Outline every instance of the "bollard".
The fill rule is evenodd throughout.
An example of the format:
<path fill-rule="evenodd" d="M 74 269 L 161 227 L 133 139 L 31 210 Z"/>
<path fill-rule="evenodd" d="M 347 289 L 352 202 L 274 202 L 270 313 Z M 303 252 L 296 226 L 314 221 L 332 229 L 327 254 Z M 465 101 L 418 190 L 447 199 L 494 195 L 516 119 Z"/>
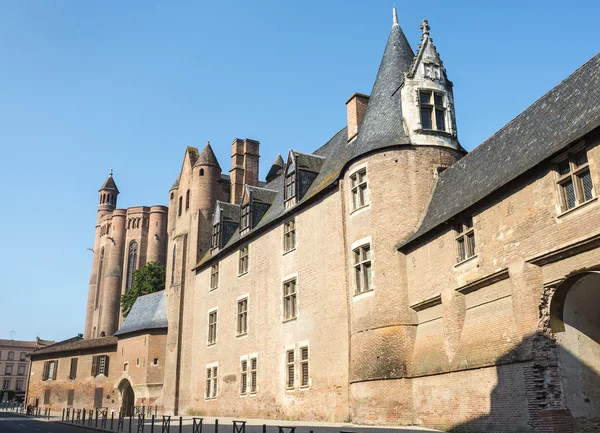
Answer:
<path fill-rule="evenodd" d="M 214 433 L 218 433 L 218 419 L 215 419 L 215 428 Z"/>
<path fill-rule="evenodd" d="M 111 421 L 110 428 L 111 432 L 113 430 L 114 416 L 114 411 L 112 411 L 111 414 Z"/>
<path fill-rule="evenodd" d="M 64 407 L 62 413 L 62 417 L 61 421 L 64 422 L 65 416 L 65 409 Z"/>
<path fill-rule="evenodd" d="M 262 429 L 263 433 L 266 433 L 266 424 L 263 424 L 263 431 Z"/>
<path fill-rule="evenodd" d="M 154 425 L 155 415 L 152 415 L 151 420 L 151 433 L 154 433 Z"/>
<path fill-rule="evenodd" d="M 95 416 L 95 427 L 98 427 L 98 409 L 96 409 Z"/>
<path fill-rule="evenodd" d="M 131 433 L 132 419 L 132 415 L 130 415 L 129 424 L 129 433 Z"/>
<path fill-rule="evenodd" d="M 182 433 L 182 416 L 180 416 L 179 421 L 179 433 Z"/>

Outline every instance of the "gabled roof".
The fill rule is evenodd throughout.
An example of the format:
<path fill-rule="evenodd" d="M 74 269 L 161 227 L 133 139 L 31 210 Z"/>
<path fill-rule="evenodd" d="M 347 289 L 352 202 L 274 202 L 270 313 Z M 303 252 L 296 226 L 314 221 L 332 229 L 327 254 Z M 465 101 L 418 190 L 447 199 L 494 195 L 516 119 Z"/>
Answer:
<path fill-rule="evenodd" d="M 179 185 L 179 179 L 178 177 L 170 189 L 171 190 L 178 189 Z"/>
<path fill-rule="evenodd" d="M 114 191 L 119 192 L 115 182 L 113 178 L 112 171 L 112 169 L 108 177 L 100 188 L 99 191 L 110 190 Z"/>
<path fill-rule="evenodd" d="M 154 329 L 168 328 L 166 304 L 166 299 L 165 290 L 138 297 L 120 329 L 113 336 L 120 336 L 128 333 Z"/>
<path fill-rule="evenodd" d="M 68 352 L 103 348 L 117 345 L 118 339 L 115 337 L 112 336 L 108 337 L 104 337 L 92 339 L 84 339 L 80 337 L 76 337 L 36 350 L 31 353 L 31 357 L 33 358 L 39 355 L 43 355 L 55 353 Z"/>
<path fill-rule="evenodd" d="M 400 244 L 399 249 L 437 227 L 481 200 L 600 125 L 600 53 L 599 53 L 475 149 L 452 166 L 441 173 L 425 216 L 418 230 L 408 239 Z"/>
<path fill-rule="evenodd" d="M 195 166 L 213 166 L 221 168 L 211 146 L 209 141 L 199 156 L 194 165 Z"/>
<path fill-rule="evenodd" d="M 220 201 L 217 201 L 214 218 L 213 219 L 213 225 L 220 221 L 227 222 L 234 222 L 239 224 L 240 220 L 240 206 L 236 204 L 229 203 Z"/>
<path fill-rule="evenodd" d="M 318 155 L 310 154 L 305 153 L 296 151 L 292 151 L 295 155 L 296 158 L 297 168 L 299 170 L 307 171 L 317 173 L 320 171 L 324 161 L 324 157 Z"/>
<path fill-rule="evenodd" d="M 282 174 L 285 167 L 285 163 L 282 158 L 281 154 L 277 154 L 277 156 L 270 169 L 266 177 L 267 182 L 271 181 L 276 177 Z"/>
<path fill-rule="evenodd" d="M 277 191 L 258 187 L 254 186 L 246 185 L 246 188 L 251 196 L 253 201 L 257 201 L 261 203 L 272 204 L 275 199 L 277 195 Z"/>
<path fill-rule="evenodd" d="M 193 167 L 198 158 L 198 149 L 194 147 L 190 146 L 187 146 L 186 151 L 189 155 L 189 157 L 190 165 Z"/>

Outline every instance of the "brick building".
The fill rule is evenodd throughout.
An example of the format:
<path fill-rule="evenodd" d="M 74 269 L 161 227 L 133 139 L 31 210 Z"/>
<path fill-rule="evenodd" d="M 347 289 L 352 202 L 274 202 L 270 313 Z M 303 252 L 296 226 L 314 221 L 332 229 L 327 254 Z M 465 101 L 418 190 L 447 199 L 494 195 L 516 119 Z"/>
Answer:
<path fill-rule="evenodd" d="M 414 53 L 395 17 L 393 24 L 371 95 L 354 94 L 347 102 L 347 125 L 311 154 L 293 150 L 277 156 L 264 182 L 258 179 L 259 142 L 249 139 L 234 139 L 230 175 L 224 175 L 211 147 L 186 149 L 181 171 L 169 193 L 168 221 L 165 229 L 167 278 L 163 299 L 169 329 L 161 328 L 152 350 L 140 342 L 151 327 L 143 323 L 162 309 L 139 310 L 140 330 L 122 333 L 130 325 L 111 313 L 103 319 L 103 305 L 113 303 L 113 288 L 100 298 L 98 314 L 88 302 L 87 338 L 104 332 L 109 343 L 119 371 L 103 389 L 116 409 L 133 396 L 124 388 L 126 343 L 147 362 L 156 355 L 164 367 L 152 382 L 143 371 L 140 379 L 127 378 L 137 406 L 142 382 L 148 394 L 165 413 L 357 422 L 368 424 L 413 424 L 466 431 L 545 432 L 595 431 L 600 422 L 600 327 L 597 321 L 600 296 L 600 221 L 597 194 L 600 170 L 600 54 L 589 61 L 469 154 L 459 144 L 455 120 L 453 86 L 423 20 L 420 48 Z M 96 258 L 92 278 L 94 284 L 99 263 Z M 97 290 L 90 284 L 90 301 Z M 37 393 L 49 383 L 41 381 Z"/>

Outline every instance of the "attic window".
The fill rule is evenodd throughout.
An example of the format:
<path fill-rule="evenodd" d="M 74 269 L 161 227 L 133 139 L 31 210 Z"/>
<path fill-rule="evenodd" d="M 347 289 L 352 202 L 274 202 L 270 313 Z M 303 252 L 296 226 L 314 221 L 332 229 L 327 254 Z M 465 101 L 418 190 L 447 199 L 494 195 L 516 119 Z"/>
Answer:
<path fill-rule="evenodd" d="M 213 225 L 212 231 L 211 244 L 211 248 L 217 248 L 219 245 L 220 227 L 220 223 L 218 223 Z"/>
<path fill-rule="evenodd" d="M 251 205 L 247 204 L 242 206 L 241 211 L 241 221 L 240 230 L 242 230 L 246 229 L 250 227 L 250 206 Z"/>
<path fill-rule="evenodd" d="M 427 130 L 431 130 L 446 131 L 446 120 L 445 95 L 442 93 L 429 90 L 419 90 L 420 113 L 421 119 L 421 128 Z"/>
<path fill-rule="evenodd" d="M 284 200 L 289 200 L 296 197 L 296 172 L 294 164 L 290 164 L 286 173 L 285 179 Z"/>

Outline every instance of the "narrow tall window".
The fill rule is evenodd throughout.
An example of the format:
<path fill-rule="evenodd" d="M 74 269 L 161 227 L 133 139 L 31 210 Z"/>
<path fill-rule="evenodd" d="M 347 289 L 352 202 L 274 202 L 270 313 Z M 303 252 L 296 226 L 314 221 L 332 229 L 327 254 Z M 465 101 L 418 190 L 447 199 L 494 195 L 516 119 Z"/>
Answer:
<path fill-rule="evenodd" d="M 257 389 L 257 358 L 251 358 L 250 363 L 250 393 L 256 393 Z"/>
<path fill-rule="evenodd" d="M 78 358 L 71 358 L 70 369 L 69 379 L 75 379 L 77 375 Z"/>
<path fill-rule="evenodd" d="M 108 376 L 109 366 L 109 357 L 106 355 L 97 355 L 92 357 L 92 361 L 91 376 L 95 377 L 101 374 Z"/>
<path fill-rule="evenodd" d="M 240 394 L 245 395 L 246 395 L 247 391 L 248 375 L 248 361 L 246 360 L 242 360 L 241 363 L 241 367 L 240 388 Z"/>
<path fill-rule="evenodd" d="M 283 295 L 284 315 L 283 320 L 289 320 L 297 317 L 297 301 L 296 284 L 296 280 L 294 279 L 284 283 L 283 288 Z"/>
<path fill-rule="evenodd" d="M 137 262 L 138 249 L 138 245 L 137 241 L 133 240 L 129 243 L 128 258 L 127 270 L 126 281 L 126 291 L 130 290 L 133 285 L 133 281 L 134 271 L 136 270 Z"/>
<path fill-rule="evenodd" d="M 172 259 L 171 278 L 171 285 L 173 285 L 175 281 L 176 262 L 177 256 L 176 248 L 176 244 L 173 245 Z"/>
<path fill-rule="evenodd" d="M 212 229 L 211 246 L 212 248 L 216 248 L 219 247 L 220 231 L 220 224 L 218 223 L 213 225 Z"/>
<path fill-rule="evenodd" d="M 251 205 L 247 204 L 241 207 L 241 221 L 240 230 L 242 230 L 246 229 L 250 227 L 250 206 Z"/>
<path fill-rule="evenodd" d="M 216 310 L 209 313 L 208 339 L 208 344 L 212 344 L 216 343 L 217 329 L 217 312 Z"/>
<path fill-rule="evenodd" d="M 245 246 L 240 249 L 239 256 L 239 275 L 244 274 L 248 272 L 249 266 L 249 255 L 248 251 L 249 247 Z"/>
<path fill-rule="evenodd" d="M 190 190 L 187 190 L 186 195 L 186 200 L 185 209 L 188 210 L 190 205 Z"/>
<path fill-rule="evenodd" d="M 359 208 L 368 204 L 367 181 L 367 174 L 366 169 L 362 169 L 350 175 L 351 184 L 352 202 L 352 206 L 353 210 Z"/>
<path fill-rule="evenodd" d="M 559 178 L 557 182 L 560 193 L 560 201 L 562 212 L 573 208 L 590 200 L 594 197 L 593 183 L 590 172 L 586 149 L 581 148 L 563 155 L 557 165 L 557 170 Z"/>
<path fill-rule="evenodd" d="M 103 278 L 103 274 L 104 252 L 104 247 L 102 247 L 100 253 L 97 281 L 96 288 L 95 305 L 95 309 L 98 309 L 100 293 L 101 291 L 101 286 Z"/>
<path fill-rule="evenodd" d="M 309 387 L 309 354 L 308 347 L 301 347 L 300 350 L 301 359 L 300 360 L 301 367 L 300 371 L 301 377 L 301 382 L 300 387 Z"/>
<path fill-rule="evenodd" d="M 446 131 L 446 121 L 445 94 L 428 90 L 420 90 L 419 95 L 421 119 L 421 125 L 422 129 Z"/>
<path fill-rule="evenodd" d="M 20 361 L 25 361 L 26 359 L 26 352 L 20 352 Z"/>
<path fill-rule="evenodd" d="M 237 324 L 237 335 L 243 335 L 247 333 L 247 318 L 248 298 L 246 298 L 238 301 Z"/>
<path fill-rule="evenodd" d="M 17 375 L 22 376 L 25 374 L 25 365 L 19 365 L 17 371 Z"/>
<path fill-rule="evenodd" d="M 218 288 L 219 280 L 219 265 L 220 264 L 216 263 L 211 266 L 211 272 L 210 289 L 213 290 L 217 288 Z"/>
<path fill-rule="evenodd" d="M 7 360 L 9 361 L 13 361 L 14 359 L 14 353 L 13 351 L 9 351 L 8 353 L 8 357 Z"/>
<path fill-rule="evenodd" d="M 183 197 L 180 196 L 179 198 L 178 207 L 178 216 L 181 216 L 182 214 L 182 201 Z"/>
<path fill-rule="evenodd" d="M 288 350 L 286 353 L 286 389 L 294 389 L 295 369 L 295 363 L 294 350 Z"/>
<path fill-rule="evenodd" d="M 468 218 L 456 225 L 455 229 L 456 235 L 457 257 L 457 262 L 459 263 L 475 255 L 475 238 L 472 218 Z"/>
<path fill-rule="evenodd" d="M 10 389 L 11 387 L 11 382 L 13 382 L 9 379 L 4 379 L 3 382 L 3 389 Z"/>
<path fill-rule="evenodd" d="M 6 365 L 5 366 L 5 370 L 4 374 L 7 375 L 12 375 L 13 370 L 13 366 L 12 364 L 8 364 Z"/>
<path fill-rule="evenodd" d="M 296 174 L 295 165 L 291 164 L 288 168 L 285 177 L 284 200 L 288 200 L 296 197 Z"/>
<path fill-rule="evenodd" d="M 213 367 L 207 367 L 206 384 L 206 393 L 205 398 L 207 399 L 216 398 L 218 394 L 218 370 L 217 365 Z"/>
<path fill-rule="evenodd" d="M 371 290 L 372 283 L 371 254 L 370 243 L 356 248 L 353 252 L 354 257 L 355 279 L 356 288 L 355 293 L 358 294 Z"/>
<path fill-rule="evenodd" d="M 16 385 L 15 390 L 18 391 L 22 391 L 23 389 L 23 385 L 24 381 L 22 380 L 16 380 Z"/>
<path fill-rule="evenodd" d="M 284 252 L 292 251 L 296 246 L 296 232 L 295 219 L 291 219 L 284 223 Z"/>

